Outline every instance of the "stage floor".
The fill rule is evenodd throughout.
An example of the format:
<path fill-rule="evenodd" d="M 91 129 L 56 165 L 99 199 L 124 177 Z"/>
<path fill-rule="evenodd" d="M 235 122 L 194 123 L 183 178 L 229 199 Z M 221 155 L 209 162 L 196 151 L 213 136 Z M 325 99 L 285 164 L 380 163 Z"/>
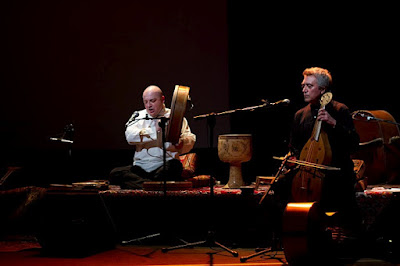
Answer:
<path fill-rule="evenodd" d="M 239 257 L 253 254 L 256 248 L 269 245 L 264 217 L 258 206 L 263 190 L 250 195 L 242 195 L 240 190 L 228 190 L 216 189 L 214 198 L 210 198 L 208 188 L 187 191 L 169 192 L 166 199 L 162 192 L 118 190 L 94 191 L 57 191 L 47 198 L 48 189 L 35 187 L 28 187 L 10 191 L 1 191 L 0 204 L 3 208 L 0 239 L 0 261 L 8 265 L 99 265 L 284 265 L 285 261 L 282 251 L 273 259 L 266 255 L 251 259 L 244 263 L 222 249 L 205 245 L 171 251 L 165 254 L 161 252 L 161 247 L 176 246 L 178 237 L 190 242 L 205 240 L 205 234 L 212 224 L 217 233 L 216 240 L 239 253 Z M 357 193 L 357 199 L 363 218 L 366 234 L 357 239 L 348 238 L 341 242 L 339 248 L 341 265 L 382 265 L 399 261 L 400 241 L 399 219 L 397 215 L 399 207 L 398 195 L 399 191 L 398 186 L 370 186 L 366 191 Z M 43 241 L 68 255 L 68 249 L 73 246 L 87 247 L 102 242 L 115 241 L 116 245 L 104 251 L 96 250 L 91 255 L 80 258 L 63 258 L 44 254 Z M 144 236 L 161 231 L 163 236 L 131 243 L 123 246 L 121 241 Z M 30 236 L 29 240 L 14 236 L 21 234 Z M 319 265 L 327 265 L 324 261 Z"/>
<path fill-rule="evenodd" d="M 82 257 L 67 257 L 47 255 L 43 253 L 40 244 L 33 237 L 25 236 L 10 236 L 0 242 L 0 261 L 2 265 L 12 266 L 13 265 L 38 265 L 42 266 L 47 265 L 111 265 L 115 266 L 124 265 L 145 265 L 149 266 L 156 265 L 227 265 L 287 265 L 283 251 L 269 253 L 250 259 L 245 262 L 240 262 L 240 257 L 250 255 L 255 252 L 255 248 L 241 248 L 233 249 L 239 253 L 239 257 L 235 257 L 218 247 L 198 246 L 191 248 L 184 248 L 163 253 L 161 249 L 169 246 L 151 245 L 145 243 L 133 245 L 118 245 L 112 249 Z M 367 257 L 344 257 L 339 258 L 337 265 L 394 265 L 383 259 Z M 318 265 L 328 265 L 331 261 L 327 257 L 326 260 L 321 260 Z"/>

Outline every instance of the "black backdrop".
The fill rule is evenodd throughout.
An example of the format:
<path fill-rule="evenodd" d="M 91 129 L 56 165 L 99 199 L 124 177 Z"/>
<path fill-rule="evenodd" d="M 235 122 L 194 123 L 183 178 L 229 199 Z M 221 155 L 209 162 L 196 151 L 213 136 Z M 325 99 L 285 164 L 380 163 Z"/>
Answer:
<path fill-rule="evenodd" d="M 398 62 L 399 58 L 396 8 L 385 4 L 333 5 L 305 5 L 271 4 L 237 1 L 203 1 L 199 3 L 180 0 L 166 1 L 43 1 L 9 1 L 4 6 L 1 18 L 3 27 L 1 84 L 2 96 L 0 123 L 2 165 L 31 163 L 41 170 L 52 168 L 51 176 L 61 174 L 55 163 L 65 160 L 66 145 L 49 141 L 49 137 L 60 134 L 66 124 L 73 123 L 75 127 L 74 153 L 85 173 L 99 172 L 104 175 L 112 166 L 131 161 L 132 151 L 123 138 L 124 124 L 134 109 L 142 108 L 141 93 L 148 84 L 156 84 L 164 89 L 169 104 L 175 84 L 190 86 L 195 107 L 187 116 L 192 129 L 199 138 L 195 149 L 205 149 L 208 145 L 207 126 L 205 121 L 193 121 L 193 115 L 257 105 L 264 99 L 272 102 L 286 98 L 291 100 L 290 106 L 218 118 L 214 138 L 223 133 L 252 133 L 254 138 L 254 155 L 252 160 L 244 165 L 245 174 L 250 182 L 257 175 L 271 175 L 277 167 L 271 156 L 285 154 L 291 120 L 294 111 L 303 106 L 300 87 L 301 73 L 305 67 L 318 66 L 328 68 L 334 77 L 334 98 L 347 104 L 351 110 L 366 109 L 385 109 L 397 119 L 400 112 L 396 97 Z"/>
<path fill-rule="evenodd" d="M 237 1 L 229 1 L 229 52 L 230 101 L 231 107 L 250 106 L 259 104 L 261 99 L 267 99 L 272 102 L 287 98 L 292 101 L 289 107 L 233 117 L 231 123 L 232 131 L 253 133 L 255 144 L 255 155 L 251 162 L 247 163 L 247 170 L 250 176 L 274 174 L 279 164 L 272 159 L 273 154 L 281 156 L 287 152 L 287 145 L 291 120 L 295 111 L 304 105 L 301 92 L 302 71 L 307 67 L 320 66 L 330 70 L 333 77 L 333 93 L 335 99 L 344 103 L 352 110 L 385 110 L 392 114 L 395 119 L 399 119 L 400 109 L 396 95 L 398 88 L 397 80 L 399 69 L 399 41 L 396 36 L 399 20 L 394 11 L 395 7 L 387 4 L 348 4 L 316 3 L 310 2 L 298 4 L 279 3 L 269 4 L 241 3 Z"/>

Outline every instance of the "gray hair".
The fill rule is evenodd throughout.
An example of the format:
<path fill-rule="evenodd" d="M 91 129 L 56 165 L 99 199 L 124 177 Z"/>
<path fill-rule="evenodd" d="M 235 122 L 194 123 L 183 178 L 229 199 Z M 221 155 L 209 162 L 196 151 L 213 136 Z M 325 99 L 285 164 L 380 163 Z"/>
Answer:
<path fill-rule="evenodd" d="M 303 76 L 313 76 L 317 79 L 318 85 L 318 86 L 327 89 L 325 90 L 329 90 L 332 83 L 332 77 L 330 73 L 327 69 L 325 69 L 318 67 L 310 67 L 312 68 L 308 68 L 303 71 Z"/>

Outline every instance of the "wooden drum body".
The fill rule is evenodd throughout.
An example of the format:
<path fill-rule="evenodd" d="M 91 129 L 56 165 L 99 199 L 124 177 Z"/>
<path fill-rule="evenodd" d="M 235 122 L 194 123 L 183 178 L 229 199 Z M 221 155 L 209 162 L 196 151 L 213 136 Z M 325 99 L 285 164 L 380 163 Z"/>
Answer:
<path fill-rule="evenodd" d="M 230 164 L 230 169 L 229 180 L 225 187 L 228 188 L 238 188 L 243 185 L 243 181 L 241 164 L 250 160 L 252 156 L 252 136 L 249 134 L 227 134 L 225 135 L 220 135 L 218 138 L 218 155 L 221 161 L 225 162 Z"/>
<path fill-rule="evenodd" d="M 171 103 L 171 109 L 170 120 L 167 127 L 166 138 L 167 141 L 176 144 L 178 144 L 181 133 L 182 128 L 182 124 L 184 117 L 186 111 L 187 103 L 189 96 L 190 87 L 178 85 L 176 85 Z"/>

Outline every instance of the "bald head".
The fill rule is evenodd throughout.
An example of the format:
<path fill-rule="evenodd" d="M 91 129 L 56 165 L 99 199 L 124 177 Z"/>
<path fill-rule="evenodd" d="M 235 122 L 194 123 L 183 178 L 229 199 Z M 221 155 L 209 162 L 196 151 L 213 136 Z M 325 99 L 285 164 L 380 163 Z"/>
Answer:
<path fill-rule="evenodd" d="M 163 96 L 163 92 L 162 91 L 159 87 L 154 85 L 151 85 L 147 87 L 143 92 L 143 97 L 144 99 L 145 95 L 150 94 L 159 95 L 159 97 Z"/>
<path fill-rule="evenodd" d="M 162 91 L 159 87 L 154 85 L 150 85 L 144 90 L 143 95 L 143 102 L 146 109 L 149 115 L 153 117 L 157 117 L 160 112 L 164 107 L 164 102 L 165 98 Z"/>

